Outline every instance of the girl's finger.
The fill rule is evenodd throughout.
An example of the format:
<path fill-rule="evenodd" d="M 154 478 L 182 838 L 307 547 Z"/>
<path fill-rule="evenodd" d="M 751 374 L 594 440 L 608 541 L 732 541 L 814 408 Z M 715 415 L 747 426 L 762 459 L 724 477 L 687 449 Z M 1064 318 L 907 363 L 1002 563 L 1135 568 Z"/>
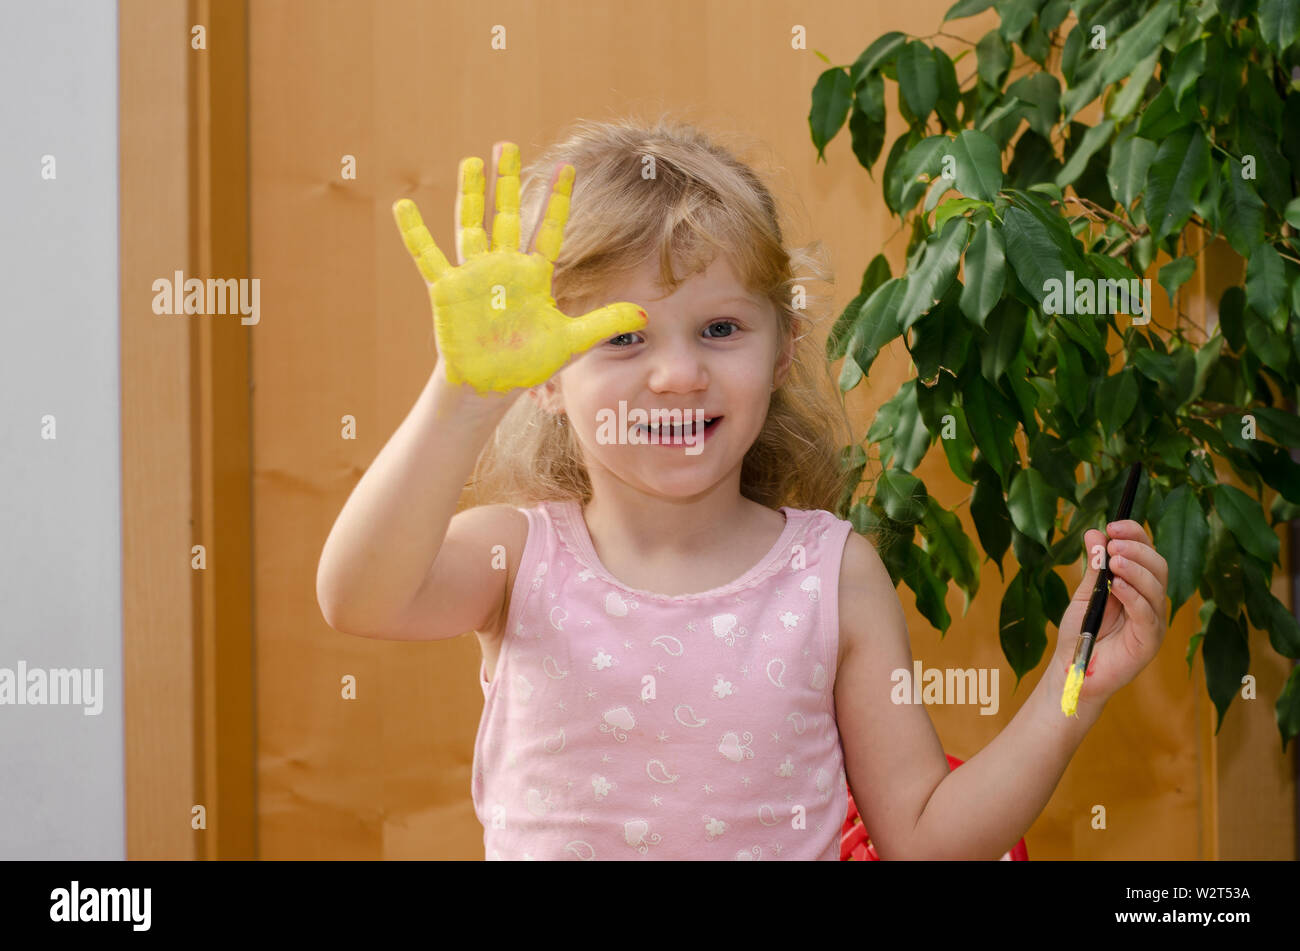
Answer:
<path fill-rule="evenodd" d="M 1124 519 L 1108 523 L 1105 530 L 1109 538 L 1124 538 L 1138 540 L 1145 540 L 1147 536 L 1140 523 L 1132 519 Z"/>
<path fill-rule="evenodd" d="M 1107 546 L 1108 557 L 1122 557 L 1145 567 L 1162 586 L 1167 585 L 1168 562 L 1152 547 L 1137 541 L 1122 539 L 1111 539 Z"/>
<path fill-rule="evenodd" d="M 1151 606 L 1158 605 L 1163 598 L 1163 588 L 1151 571 L 1142 564 L 1122 556 L 1116 556 L 1109 559 L 1109 565 L 1112 575 L 1112 581 L 1121 580 Z M 1115 586 L 1112 582 L 1112 591 Z"/>
<path fill-rule="evenodd" d="M 1151 600 L 1121 577 L 1112 578 L 1111 592 L 1121 603 L 1127 615 L 1134 623 L 1135 633 L 1144 630 L 1154 630 L 1158 627 L 1159 615 L 1153 608 Z"/>

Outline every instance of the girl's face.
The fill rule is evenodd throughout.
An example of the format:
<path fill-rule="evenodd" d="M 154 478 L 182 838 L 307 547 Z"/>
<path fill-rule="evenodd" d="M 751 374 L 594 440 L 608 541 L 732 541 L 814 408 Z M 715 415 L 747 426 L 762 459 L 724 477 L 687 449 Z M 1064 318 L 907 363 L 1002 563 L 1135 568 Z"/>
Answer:
<path fill-rule="evenodd" d="M 645 310 L 649 321 L 643 330 L 613 337 L 578 356 L 540 390 L 539 398 L 548 409 L 564 412 L 583 453 L 594 488 L 609 474 L 636 492 L 673 499 L 702 495 L 732 476 L 738 488 L 742 460 L 764 426 L 772 392 L 788 371 L 794 347 L 778 339 L 777 313 L 771 303 L 744 290 L 727 255 L 719 254 L 705 271 L 691 277 L 666 299 L 657 295 L 657 264 L 648 261 L 627 285 L 616 288 L 607 300 L 633 302 Z M 706 431 L 694 435 L 694 445 L 632 444 L 632 421 L 622 423 L 620 401 L 626 411 L 681 410 L 681 419 L 718 418 Z"/>

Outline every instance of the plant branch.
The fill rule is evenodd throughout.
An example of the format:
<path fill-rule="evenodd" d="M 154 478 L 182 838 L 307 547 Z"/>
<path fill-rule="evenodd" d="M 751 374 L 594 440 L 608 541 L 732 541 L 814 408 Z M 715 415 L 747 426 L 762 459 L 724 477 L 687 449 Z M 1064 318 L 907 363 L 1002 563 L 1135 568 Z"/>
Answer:
<path fill-rule="evenodd" d="M 940 30 L 923 38 L 929 40 L 936 36 L 942 36 L 959 41 L 973 47 L 977 45 L 974 41 Z"/>
<path fill-rule="evenodd" d="M 1140 239 L 1150 233 L 1149 225 L 1142 225 L 1139 229 L 1133 231 L 1127 239 L 1117 247 L 1108 252 L 1108 256 L 1113 257 L 1118 257 L 1125 253 Z"/>
<path fill-rule="evenodd" d="M 1078 204 L 1096 215 L 1100 215 L 1109 220 L 1117 223 L 1121 226 L 1131 235 L 1140 237 L 1146 232 L 1135 227 L 1125 218 L 1106 209 L 1086 198 L 1074 196 L 1068 196 L 1065 201 Z M 1088 216 L 1091 220 L 1100 221 L 1101 219 L 1092 216 Z M 1059 203 L 1053 201 L 1054 205 Z M 1146 226 L 1142 227 L 1147 230 Z"/>
<path fill-rule="evenodd" d="M 1235 415 L 1244 415 L 1248 413 L 1247 409 L 1226 404 L 1212 402 L 1197 399 L 1191 402 L 1189 406 L 1203 410 L 1189 415 L 1199 418 L 1215 419 Z M 1211 409 L 1212 405 L 1218 408 Z"/>

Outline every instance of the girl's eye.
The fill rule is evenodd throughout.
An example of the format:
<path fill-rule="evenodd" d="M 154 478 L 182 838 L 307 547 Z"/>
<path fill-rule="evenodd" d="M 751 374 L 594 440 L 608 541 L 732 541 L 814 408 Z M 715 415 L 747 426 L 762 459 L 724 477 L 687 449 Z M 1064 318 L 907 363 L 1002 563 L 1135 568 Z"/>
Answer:
<path fill-rule="evenodd" d="M 627 338 L 639 335 L 635 333 L 626 333 L 611 338 L 607 343 L 619 349 L 626 348 L 618 342 Z M 726 325 L 734 328 L 739 329 L 739 325 L 730 320 L 718 320 L 709 325 L 709 330 L 721 325 Z M 732 335 L 730 333 L 723 336 L 710 336 L 709 339 L 726 339 Z"/>

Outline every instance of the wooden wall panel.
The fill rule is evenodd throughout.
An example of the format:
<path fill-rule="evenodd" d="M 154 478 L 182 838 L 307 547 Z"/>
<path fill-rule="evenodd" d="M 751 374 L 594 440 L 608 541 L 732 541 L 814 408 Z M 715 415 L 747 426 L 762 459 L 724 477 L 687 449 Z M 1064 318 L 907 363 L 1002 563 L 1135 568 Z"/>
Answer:
<path fill-rule="evenodd" d="M 119 87 L 121 382 L 123 477 L 123 584 L 126 822 L 128 859 L 187 859 L 201 855 L 201 836 L 190 830 L 190 808 L 199 798 L 195 765 L 202 745 L 194 709 L 193 576 L 186 553 L 192 544 L 191 511 L 190 329 L 185 322 L 152 314 L 153 280 L 190 267 L 188 51 L 183 39 L 191 21 L 184 2 L 157 3 L 152 0 L 119 0 Z"/>
<path fill-rule="evenodd" d="M 248 279 L 246 23 L 243 0 L 122 1 L 119 7 L 120 68 L 124 651 L 126 697 L 127 853 L 129 858 L 255 858 L 251 514 L 249 424 L 250 325 L 229 314 L 154 314 L 155 279 Z M 192 546 L 202 546 L 203 566 L 192 567 Z M 203 807 L 202 828 L 192 828 L 192 809 Z"/>
<path fill-rule="evenodd" d="M 938 29 L 951 0 L 928 0 L 906 5 L 675 0 L 650 5 L 579 2 L 383 3 L 266 0 L 250 8 L 250 229 L 253 272 L 262 279 L 262 320 L 253 337 L 253 443 L 260 852 L 261 858 L 482 858 L 482 834 L 469 800 L 471 755 L 483 697 L 477 685 L 478 646 L 472 635 L 430 645 L 372 641 L 340 635 L 325 625 L 315 601 L 314 578 L 322 544 L 349 492 L 414 403 L 431 370 L 429 300 L 393 225 L 390 204 L 403 195 L 416 199 L 437 243 L 454 258 L 452 219 L 458 160 L 507 138 L 520 144 L 525 162 L 575 119 L 675 109 L 682 117 L 756 136 L 781 168 L 771 182 L 796 216 L 787 229 L 793 241 L 824 240 L 838 274 L 837 308 L 854 295 L 862 268 L 883 247 L 898 273 L 906 240 L 841 133 L 818 164 L 808 134 L 809 91 L 825 66 L 811 48 L 847 64 L 877 35 L 896 28 L 926 37 Z M 1223 854 L 1216 812 L 1231 795 L 1251 816 L 1249 793 L 1218 786 L 1230 727 L 1215 741 L 1209 736 L 1203 674 L 1189 681 L 1183 654 L 1195 617 L 1196 602 L 1182 609 L 1158 660 L 1110 704 L 1027 837 L 1031 858 L 1210 858 Z M 977 707 L 928 708 L 946 749 L 965 760 L 987 745 L 1014 715 L 1042 672 L 1032 673 L 1015 694 L 996 636 L 1001 580 L 990 563 L 981 572 L 982 591 L 965 619 L 957 591 L 948 605 L 956 620 L 942 641 L 917 612 L 910 590 L 901 589 L 915 655 L 927 667 L 998 667 L 1003 691 L 999 714 L 981 717 Z M 1234 776 L 1270 775 L 1276 787 L 1254 805 L 1273 808 L 1287 788 L 1267 704 L 1235 705 L 1228 724 L 1261 739 L 1233 757 Z M 895 343 L 848 400 L 858 434 L 864 434 L 878 407 L 913 373 L 905 350 Z M 935 451 L 918 471 L 945 506 L 962 505 L 968 494 Z M 1292 858 L 1259 823 L 1232 829 L 1235 845 L 1259 857 Z M 975 41 L 992 23 L 988 14 L 943 28 Z M 791 29 L 805 26 L 810 50 L 791 50 Z M 1094 804 L 1107 806 L 1108 830 L 1089 826 Z M 357 700 L 340 699 L 343 676 L 357 678 Z M 506 26 L 507 49 L 491 49 L 491 29 Z M 1168 324 L 1168 302 L 1157 287 L 1157 320 Z M 357 179 L 342 179 L 341 162 L 355 156 Z M 890 144 L 902 129 L 891 94 Z M 345 415 L 356 420 L 356 439 L 341 438 Z M 1081 572 L 1064 572 L 1072 591 Z"/>

